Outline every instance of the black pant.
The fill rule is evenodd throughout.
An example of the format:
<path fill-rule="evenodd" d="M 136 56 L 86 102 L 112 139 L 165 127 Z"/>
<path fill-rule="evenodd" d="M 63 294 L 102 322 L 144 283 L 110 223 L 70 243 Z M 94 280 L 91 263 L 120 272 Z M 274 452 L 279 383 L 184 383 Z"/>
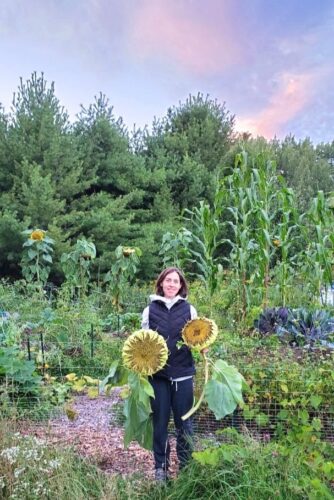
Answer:
<path fill-rule="evenodd" d="M 184 421 L 180 418 L 193 406 L 193 379 L 191 378 L 182 381 L 172 382 L 170 380 L 161 378 L 152 378 L 150 381 L 154 389 L 155 397 L 151 399 L 151 405 L 153 413 L 153 449 L 155 464 L 155 468 L 163 468 L 167 470 L 169 465 L 170 447 L 168 439 L 168 424 L 172 409 L 176 431 L 177 443 L 176 449 L 180 468 L 184 467 L 191 457 L 192 449 L 192 439 L 193 431 L 191 418 Z"/>

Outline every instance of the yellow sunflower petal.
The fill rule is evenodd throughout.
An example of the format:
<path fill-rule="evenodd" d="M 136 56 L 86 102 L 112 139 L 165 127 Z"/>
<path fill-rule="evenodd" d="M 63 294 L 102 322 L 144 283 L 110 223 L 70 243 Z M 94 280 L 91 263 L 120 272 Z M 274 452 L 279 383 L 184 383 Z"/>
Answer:
<path fill-rule="evenodd" d="M 136 252 L 135 248 L 127 247 L 123 247 L 123 256 L 127 257 Z"/>
<path fill-rule="evenodd" d="M 30 235 L 30 239 L 35 240 L 42 241 L 44 239 L 45 235 L 45 231 L 38 229 L 37 229 L 33 231 L 32 232 Z"/>
<path fill-rule="evenodd" d="M 163 337 L 153 330 L 146 329 L 142 329 L 131 334 L 124 344 L 122 352 L 123 362 L 125 366 L 141 375 L 152 375 L 164 367 L 168 357 L 168 350 L 167 345 Z"/>
<path fill-rule="evenodd" d="M 199 318 L 188 321 L 184 327 L 182 331 L 182 336 L 185 343 L 188 347 L 195 349 L 199 351 L 208 347 L 216 340 L 218 333 L 218 328 L 216 324 L 213 320 L 203 317 L 199 317 Z"/>

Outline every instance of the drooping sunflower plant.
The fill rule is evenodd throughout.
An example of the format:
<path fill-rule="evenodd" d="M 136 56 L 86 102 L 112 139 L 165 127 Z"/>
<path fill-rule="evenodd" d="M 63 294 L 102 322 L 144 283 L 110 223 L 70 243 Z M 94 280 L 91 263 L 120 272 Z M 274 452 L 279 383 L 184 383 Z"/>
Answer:
<path fill-rule="evenodd" d="M 78 239 L 72 251 L 62 254 L 61 259 L 61 265 L 65 275 L 66 281 L 70 288 L 72 297 L 74 297 L 77 292 L 78 299 L 82 298 L 87 294 L 90 276 L 90 269 L 94 260 L 96 257 L 96 248 L 94 243 L 83 238 L 82 239 Z"/>
<path fill-rule="evenodd" d="M 203 390 L 197 402 L 186 414 L 182 416 L 183 421 L 187 419 L 197 411 L 204 399 L 215 415 L 216 419 L 220 419 L 233 412 L 239 403 L 243 403 L 242 393 L 242 389 L 245 382 L 243 377 L 235 367 L 227 364 L 224 360 L 217 360 L 214 362 L 208 358 L 206 353 L 208 348 L 215 342 L 218 334 L 218 328 L 215 322 L 211 319 L 200 317 L 187 322 L 182 331 L 183 342 L 190 348 L 195 351 L 202 353 L 204 360 L 205 377 Z M 211 377 L 209 381 L 210 367 L 211 369 Z"/>
<path fill-rule="evenodd" d="M 148 377 L 154 374 L 164 367 L 167 361 L 168 355 L 168 350 L 167 345 L 163 337 L 153 330 L 147 329 L 141 329 L 131 334 L 124 343 L 122 351 L 122 363 L 115 361 L 112 365 L 109 374 L 103 381 L 100 388 L 126 385 L 124 411 L 125 419 L 125 426 L 124 445 L 127 446 L 131 441 L 135 440 L 142 446 L 147 449 L 152 449 L 153 439 L 153 433 L 150 398 L 154 398 L 154 391 L 148 379 Z"/>
<path fill-rule="evenodd" d="M 110 270 L 105 275 L 104 280 L 108 285 L 107 289 L 111 296 L 111 301 L 113 306 L 117 312 L 121 312 L 123 308 L 124 296 L 125 289 L 127 284 L 131 283 L 137 271 L 140 258 L 142 253 L 139 247 L 131 247 L 119 245 L 115 250 L 115 260 Z"/>

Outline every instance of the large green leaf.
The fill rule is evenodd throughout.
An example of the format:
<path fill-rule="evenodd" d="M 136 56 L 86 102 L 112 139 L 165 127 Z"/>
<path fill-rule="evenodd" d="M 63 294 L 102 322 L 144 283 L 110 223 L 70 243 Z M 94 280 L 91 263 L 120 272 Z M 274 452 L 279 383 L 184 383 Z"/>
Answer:
<path fill-rule="evenodd" d="M 152 386 L 148 380 L 143 378 L 141 378 L 140 382 L 143 390 L 146 395 L 153 398 L 155 397 L 154 390 Z"/>
<path fill-rule="evenodd" d="M 51 255 L 47 254 L 48 253 L 43 253 L 42 257 L 44 260 L 45 261 L 51 263 L 53 262 Z"/>
<path fill-rule="evenodd" d="M 128 372 L 121 364 L 119 360 L 115 360 L 112 364 L 109 371 L 108 375 L 100 383 L 99 389 L 101 393 L 107 385 L 114 387 L 122 386 L 128 383 Z"/>
<path fill-rule="evenodd" d="M 28 252 L 28 256 L 30 260 L 34 259 L 38 254 L 38 252 L 32 248 L 29 248 Z"/>
<path fill-rule="evenodd" d="M 138 428 L 136 438 L 137 442 L 144 448 L 148 450 L 152 450 L 153 446 L 153 429 L 152 416 L 149 416 L 146 420 L 142 422 Z"/>
<path fill-rule="evenodd" d="M 115 360 L 110 367 L 109 373 L 105 379 L 100 383 L 100 390 L 103 390 L 107 385 L 112 386 L 118 386 L 127 384 L 129 388 L 129 394 L 124 403 L 125 428 L 124 439 L 124 446 L 127 447 L 132 441 L 136 441 L 144 448 L 151 450 L 153 445 L 153 432 L 150 401 L 154 394 L 153 388 L 147 378 L 141 377 L 136 373 L 123 368 L 119 360 Z"/>
<path fill-rule="evenodd" d="M 126 447 L 133 441 L 137 441 L 141 446 L 147 449 L 152 449 L 153 441 L 153 433 L 150 398 L 154 396 L 153 388 L 146 378 L 142 377 L 132 371 L 127 371 L 127 382 L 130 392 L 124 403 L 124 414 L 126 418 L 125 422 L 124 445 Z M 105 380 L 109 382 L 115 380 L 119 367 L 117 362 L 114 362 L 111 368 L 108 376 Z"/>
<path fill-rule="evenodd" d="M 211 466 L 218 466 L 219 462 L 220 462 L 221 456 L 220 449 L 218 448 L 208 448 L 202 451 L 194 452 L 193 451 L 192 455 L 194 459 L 204 466 L 210 465 Z"/>
<path fill-rule="evenodd" d="M 147 449 L 152 449 L 153 439 L 153 434 L 152 421 L 150 413 L 144 405 L 137 400 L 135 396 L 132 393 L 126 401 L 125 400 L 124 413 L 126 418 L 124 440 L 124 446 L 127 447 L 130 443 L 130 442 L 135 440 L 143 447 Z"/>
<path fill-rule="evenodd" d="M 213 367 L 212 379 L 206 384 L 204 390 L 205 398 L 209 407 L 215 415 L 216 419 L 221 419 L 233 412 L 239 403 L 243 402 L 242 391 L 244 381 L 243 377 L 234 366 L 228 365 L 224 360 L 217 360 Z"/>
<path fill-rule="evenodd" d="M 228 443 L 230 444 L 222 444 L 218 447 L 210 447 L 203 450 L 204 451 L 193 452 L 192 455 L 194 459 L 204 466 L 212 466 L 216 467 L 220 465 L 222 461 L 230 463 L 236 462 L 235 461 L 236 456 L 240 449 L 241 449 L 239 445 L 235 445 Z"/>

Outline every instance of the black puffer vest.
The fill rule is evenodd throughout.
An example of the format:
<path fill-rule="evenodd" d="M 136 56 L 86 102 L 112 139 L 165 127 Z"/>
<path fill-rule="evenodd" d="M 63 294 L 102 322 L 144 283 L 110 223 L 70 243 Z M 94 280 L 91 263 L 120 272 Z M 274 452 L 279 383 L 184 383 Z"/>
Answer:
<path fill-rule="evenodd" d="M 149 307 L 149 328 L 156 331 L 165 338 L 169 351 L 169 356 L 165 367 L 154 375 L 155 377 L 172 378 L 176 378 L 194 375 L 195 371 L 194 363 L 190 349 L 184 345 L 178 349 L 177 342 L 182 340 L 181 331 L 186 322 L 191 319 L 190 305 L 187 301 L 179 299 L 169 310 L 163 301 L 156 300 L 151 303 Z"/>

